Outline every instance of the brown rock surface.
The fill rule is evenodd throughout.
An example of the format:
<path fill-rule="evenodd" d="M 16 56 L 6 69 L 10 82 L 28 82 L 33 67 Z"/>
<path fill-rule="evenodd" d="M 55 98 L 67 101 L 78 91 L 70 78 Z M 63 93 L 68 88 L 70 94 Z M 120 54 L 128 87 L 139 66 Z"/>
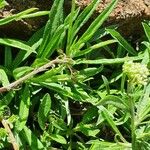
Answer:
<path fill-rule="evenodd" d="M 105 25 L 118 24 L 119 24 L 119 31 L 125 36 L 137 36 L 141 33 L 143 29 L 142 30 L 141 22 L 144 20 L 150 20 L 150 0 L 119 0 L 117 5 L 114 10 L 109 17 L 109 19 L 107 20 Z M 97 15 L 103 11 L 108 5 L 111 1 L 112 0 L 102 0 L 97 9 L 95 15 Z M 77 3 L 79 6 L 83 8 L 88 5 L 91 1 L 92 0 L 78 0 Z"/>
<path fill-rule="evenodd" d="M 45 24 L 46 20 L 47 17 L 38 17 L 36 18 L 26 19 L 19 21 L 13 22 L 6 25 L 0 26 L 0 35 L 8 35 L 11 37 L 19 38 L 24 39 L 28 38 L 30 36 L 40 27 Z M 8 4 L 4 9 L 0 10 L 0 18 L 3 18 L 13 14 L 15 14 L 24 10 L 31 8 L 39 8 L 39 10 L 50 10 L 52 3 L 52 1 L 50 0 L 42 0 L 44 1 L 38 0 L 6 0 Z"/>
<path fill-rule="evenodd" d="M 150 20 L 150 0 L 119 0 L 117 5 L 113 12 L 111 14 L 109 18 L 104 25 L 119 24 L 119 31 L 126 36 L 132 36 L 130 35 L 136 36 L 140 35 L 141 31 L 143 30 L 140 22 L 146 19 Z M 8 34 L 17 37 L 25 38 L 29 36 L 41 26 L 45 21 L 45 19 L 41 18 L 40 19 L 36 18 L 31 20 L 31 19 L 12 23 L 4 26 L 0 26 L 0 35 L 4 34 Z M 42 0 L 44 1 L 38 0 L 7 0 L 7 1 L 9 5 L 2 10 L 0 10 L 0 18 L 2 18 L 11 14 L 19 12 L 28 8 L 34 7 L 38 7 L 41 10 L 49 10 L 52 3 L 52 0 Z M 111 1 L 112 0 L 102 0 L 97 9 L 94 15 L 95 16 L 96 16 L 106 8 L 107 6 Z M 83 8 L 88 5 L 91 1 L 92 0 L 77 0 L 77 5 Z M 70 1 L 66 0 L 67 4 Z M 94 16 L 93 19 L 95 18 Z"/>

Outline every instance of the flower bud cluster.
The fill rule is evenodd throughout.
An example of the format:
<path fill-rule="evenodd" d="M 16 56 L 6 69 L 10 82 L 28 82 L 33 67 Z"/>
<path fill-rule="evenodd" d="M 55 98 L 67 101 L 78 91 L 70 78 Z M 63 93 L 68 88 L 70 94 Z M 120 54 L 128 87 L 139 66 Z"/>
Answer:
<path fill-rule="evenodd" d="M 136 85 L 146 85 L 148 80 L 149 71 L 146 65 L 144 64 L 139 63 L 135 63 L 132 61 L 126 61 L 123 66 L 123 71 L 128 77 L 130 83 L 131 81 L 134 85 L 138 84 Z"/>

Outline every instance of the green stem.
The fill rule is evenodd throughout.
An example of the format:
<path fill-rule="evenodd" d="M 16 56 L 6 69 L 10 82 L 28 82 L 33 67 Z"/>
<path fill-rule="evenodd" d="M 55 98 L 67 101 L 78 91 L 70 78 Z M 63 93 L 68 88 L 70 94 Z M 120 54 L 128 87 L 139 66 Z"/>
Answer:
<path fill-rule="evenodd" d="M 136 150 L 136 137 L 135 130 L 136 132 L 135 119 L 135 107 L 134 109 L 135 104 L 134 99 L 130 94 L 131 93 L 133 93 L 133 88 L 132 83 L 128 83 L 128 93 L 130 105 L 130 109 L 131 119 L 131 131 L 132 145 L 132 150 Z"/>
<path fill-rule="evenodd" d="M 135 117 L 134 104 L 134 99 L 131 98 L 130 101 L 131 99 L 131 127 L 132 141 L 132 150 L 136 150 L 136 136 L 135 132 L 136 128 L 135 127 Z"/>

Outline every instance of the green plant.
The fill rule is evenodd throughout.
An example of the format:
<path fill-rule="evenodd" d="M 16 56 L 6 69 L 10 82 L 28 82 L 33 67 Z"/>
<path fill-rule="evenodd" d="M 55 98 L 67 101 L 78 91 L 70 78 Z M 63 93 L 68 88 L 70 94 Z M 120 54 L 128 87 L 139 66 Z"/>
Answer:
<path fill-rule="evenodd" d="M 103 28 L 101 26 L 115 7 L 117 0 L 113 0 L 107 8 L 100 14 L 96 18 L 86 29 L 82 34 L 81 32 L 83 27 L 85 27 L 100 1 L 101 0 L 93 0 L 90 5 L 83 10 L 75 7 L 75 0 L 72 0 L 72 6 L 71 11 L 67 16 L 63 10 L 64 0 L 55 0 L 50 11 L 42 11 L 32 12 L 37 9 L 32 8 L 27 10 L 0 20 L 0 26 L 13 21 L 29 17 L 35 17 L 48 14 L 49 18 L 45 26 L 38 31 L 27 41 L 23 41 L 0 37 L 0 44 L 4 46 L 4 58 L 0 70 L 1 85 L 0 92 L 1 93 L 0 110 L 1 121 L 4 128 L 0 129 L 1 148 L 10 148 L 10 142 L 14 149 L 51 149 L 55 148 L 62 149 L 88 149 L 93 150 L 98 149 L 107 150 L 111 148 L 115 150 L 132 149 L 149 149 L 149 117 L 150 111 L 149 100 L 149 83 L 147 65 L 149 68 L 149 49 L 150 37 L 149 32 L 150 28 L 147 23 L 142 23 L 149 42 L 142 42 L 146 46 L 137 51 L 114 29 L 114 26 Z M 144 82 L 137 82 L 138 78 L 131 78 L 130 72 L 133 73 L 130 69 L 132 65 L 137 64 L 146 68 L 147 73 Z M 131 61 L 128 70 L 122 69 L 122 65 L 124 66 Z M 111 35 L 113 39 L 104 40 L 106 35 Z M 18 50 L 15 58 L 13 55 L 13 50 Z M 0 1 L 0 7 L 3 7 L 4 1 Z M 110 46 L 115 45 L 116 51 Z M 144 85 L 134 84 L 137 83 L 144 83 Z M 136 63 L 133 61 L 139 61 L 142 63 Z M 135 81 L 130 83 L 126 80 Z M 10 141 L 6 140 L 9 136 Z"/>

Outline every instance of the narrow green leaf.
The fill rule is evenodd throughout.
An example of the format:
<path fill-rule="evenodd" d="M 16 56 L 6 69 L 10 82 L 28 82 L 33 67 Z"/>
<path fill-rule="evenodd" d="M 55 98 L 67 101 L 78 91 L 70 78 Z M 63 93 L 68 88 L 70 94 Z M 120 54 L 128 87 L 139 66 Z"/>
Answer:
<path fill-rule="evenodd" d="M 56 119 L 53 118 L 53 119 L 49 121 L 51 122 L 53 126 L 59 130 L 63 131 L 67 131 L 67 126 L 65 121 L 64 123 L 64 120 L 57 118 L 58 119 L 54 118 Z"/>
<path fill-rule="evenodd" d="M 40 85 L 44 86 L 57 92 L 67 97 L 72 98 L 73 98 L 73 96 L 71 92 L 69 87 L 65 87 L 65 89 L 62 85 L 55 83 L 53 83 L 41 82 Z M 79 99 L 78 95 L 76 99 L 78 98 Z"/>
<path fill-rule="evenodd" d="M 7 75 L 3 69 L 0 69 L 0 81 L 2 84 L 2 86 L 6 86 L 9 85 L 9 81 Z"/>
<path fill-rule="evenodd" d="M 131 143 L 123 143 L 119 142 L 117 143 L 113 142 L 109 142 L 97 140 L 92 140 L 86 143 L 88 144 L 92 144 L 90 148 L 88 149 L 91 150 L 100 150 L 98 149 L 106 150 L 110 149 L 117 150 L 131 150 L 132 148 L 131 147 Z"/>
<path fill-rule="evenodd" d="M 124 61 L 133 60 L 142 60 L 143 59 L 143 55 L 139 55 L 141 56 L 129 57 L 120 58 L 110 59 L 102 59 L 92 60 L 88 60 L 82 59 L 84 60 L 81 59 L 80 61 L 80 59 L 75 62 L 77 64 L 100 64 L 107 65 L 118 64 L 126 62 Z"/>
<path fill-rule="evenodd" d="M 40 47 L 38 53 L 40 57 L 43 53 L 44 51 L 45 53 L 45 48 L 47 48 L 47 45 L 51 39 L 54 33 L 56 33 L 56 29 L 60 26 L 61 22 L 60 20 L 63 18 L 61 18 L 63 13 L 63 6 L 64 0 L 55 0 L 50 11 L 49 18 L 49 19 L 45 27 L 45 28 L 43 36 L 43 40 Z M 49 44 L 48 47 L 50 46 Z"/>
<path fill-rule="evenodd" d="M 46 150 L 46 148 L 44 148 L 44 146 L 37 137 L 33 134 L 31 130 L 25 126 L 21 132 L 20 131 L 20 135 L 24 138 L 21 139 L 27 142 L 31 150 L 36 150 L 34 149 L 41 150 Z"/>
<path fill-rule="evenodd" d="M 144 44 L 150 51 L 150 42 L 144 41 L 141 43 Z"/>
<path fill-rule="evenodd" d="M 73 84 L 71 88 L 69 87 L 72 85 L 68 86 L 63 86 L 60 84 L 54 83 L 42 82 L 38 83 L 43 86 L 48 88 L 49 89 L 53 90 L 64 96 L 72 99 L 78 101 L 89 102 L 94 102 L 94 98 L 92 97 L 93 98 L 89 97 L 88 94 L 86 92 L 80 89 L 81 90 L 77 89 Z M 91 100 L 92 98 L 92 101 Z"/>
<path fill-rule="evenodd" d="M 46 75 L 44 78 L 44 75 L 41 79 L 40 77 L 38 78 L 34 78 L 29 81 L 31 81 L 36 83 L 43 82 L 51 83 L 60 82 L 71 81 L 71 76 L 66 74 L 61 74 L 63 75 L 57 75 L 47 78 L 46 79 Z"/>
<path fill-rule="evenodd" d="M 77 52 L 74 57 L 76 57 L 84 55 L 89 53 L 93 51 L 93 50 L 97 50 L 99 48 L 106 46 L 110 44 L 112 44 L 118 41 L 114 40 L 106 40 L 108 41 L 101 42 L 90 47 L 84 50 L 78 51 Z"/>
<path fill-rule="evenodd" d="M 7 18 L 0 19 L 0 26 L 6 24 L 10 23 L 8 22 L 16 21 L 22 19 L 23 16 L 28 14 L 38 9 L 36 8 L 31 8 L 29 9 L 28 9 L 17 14 L 6 17 Z"/>
<path fill-rule="evenodd" d="M 41 17 L 42 16 L 49 15 L 49 11 L 39 11 L 34 13 L 33 13 L 22 16 L 22 19 L 29 18 Z"/>
<path fill-rule="evenodd" d="M 7 2 L 4 0 L 0 0 L 0 9 L 7 5 Z"/>
<path fill-rule="evenodd" d="M 67 143 L 66 139 L 62 136 L 57 134 L 54 134 L 50 135 L 50 138 L 55 141 L 62 144 L 67 144 Z"/>
<path fill-rule="evenodd" d="M 121 109 L 125 109 L 126 111 L 127 107 L 125 102 L 124 104 L 124 102 L 120 97 L 112 95 L 107 95 L 109 96 L 106 96 L 97 102 L 99 103 L 95 104 L 98 106 L 103 105 L 109 105 L 107 104 L 113 105 L 118 108 Z"/>
<path fill-rule="evenodd" d="M 35 50 L 39 47 L 42 41 L 42 37 L 44 30 L 44 28 L 42 28 L 40 29 L 32 35 L 28 42 L 26 43 Z M 33 52 L 23 51 L 19 51 L 19 52 L 15 58 L 12 65 L 14 69 L 15 68 L 18 67 L 21 62 L 22 64 L 22 60 L 23 61 L 29 57 L 32 53 Z"/>
<path fill-rule="evenodd" d="M 0 107 L 4 105 L 9 105 L 11 101 L 12 101 L 14 97 L 16 92 L 14 91 L 9 91 L 2 99 L 0 102 Z"/>
<path fill-rule="evenodd" d="M 97 74 L 103 70 L 103 66 L 97 68 L 96 67 L 88 68 L 87 68 L 80 71 L 79 72 L 80 75 L 83 75 L 87 77 L 93 76 Z"/>
<path fill-rule="evenodd" d="M 11 47 L 7 46 L 5 46 L 5 55 L 4 66 L 6 67 L 10 67 L 11 64 L 12 66 L 12 54 Z"/>
<path fill-rule="evenodd" d="M 41 101 L 38 112 L 38 122 L 42 130 L 46 129 L 45 128 L 45 125 L 48 115 L 50 111 L 51 105 L 51 99 L 49 94 L 45 94 Z"/>
<path fill-rule="evenodd" d="M 47 56 L 47 58 L 50 57 L 55 50 L 57 48 L 61 41 L 60 42 L 60 37 L 61 37 L 65 30 L 65 26 L 64 25 L 60 25 L 55 31 L 54 35 L 52 36 L 50 40 L 47 44 L 42 54 L 41 55 L 42 58 L 46 58 Z"/>
<path fill-rule="evenodd" d="M 124 93 L 125 92 L 125 88 L 126 78 L 126 74 L 124 73 L 122 74 L 121 83 L 121 92 Z"/>
<path fill-rule="evenodd" d="M 129 53 L 133 55 L 137 55 L 137 53 L 131 45 L 121 36 L 118 32 L 113 29 L 106 29 L 112 36 L 112 37 L 116 39 L 120 45 L 126 49 Z"/>
<path fill-rule="evenodd" d="M 137 125 L 142 122 L 144 118 L 145 120 L 146 115 L 150 112 L 150 97 L 149 99 L 150 93 L 150 85 L 149 83 L 145 89 L 145 91 L 141 97 L 140 101 L 138 102 L 137 109 L 137 121 L 136 119 Z"/>
<path fill-rule="evenodd" d="M 74 19 L 73 21 L 73 15 L 75 14 L 73 14 L 75 7 L 75 2 L 72 1 L 72 8 L 70 21 L 68 35 L 68 40 L 67 40 L 68 42 L 67 47 L 68 45 L 66 53 L 69 54 L 71 49 L 70 48 L 70 47 L 75 36 L 82 26 L 86 23 L 93 13 L 100 1 L 101 0 L 93 0 L 80 14 L 76 19 L 74 23 L 73 25 L 73 23 Z"/>
<path fill-rule="evenodd" d="M 102 76 L 102 77 L 104 84 L 105 85 L 107 94 L 110 94 L 109 82 L 107 78 L 103 75 Z"/>
<path fill-rule="evenodd" d="M 89 123 L 91 122 L 89 121 L 91 121 L 97 117 L 98 115 L 98 109 L 97 108 L 93 106 L 93 107 L 88 108 L 88 109 L 84 114 L 82 119 L 82 123 L 86 124 Z"/>
<path fill-rule="evenodd" d="M 17 68 L 13 71 L 13 76 L 14 74 L 15 79 L 18 79 L 30 72 L 34 69 L 34 68 L 26 66 Z"/>
<path fill-rule="evenodd" d="M 90 26 L 84 33 L 81 37 L 71 48 L 72 48 L 72 52 L 71 56 L 74 57 L 74 52 L 75 54 L 77 50 L 81 49 L 88 40 L 90 40 L 95 33 L 102 24 L 107 18 L 112 11 L 116 4 L 117 4 L 117 0 L 112 0 L 111 4 L 96 18 Z"/>
<path fill-rule="evenodd" d="M 149 55 L 150 46 L 148 50 L 148 48 L 145 50 L 143 59 L 141 63 L 142 64 L 148 65 L 148 64 L 150 60 L 150 53 Z"/>
<path fill-rule="evenodd" d="M 150 26 L 148 24 L 144 23 L 142 23 L 145 33 L 150 43 Z"/>
<path fill-rule="evenodd" d="M 0 38 L 0 43 L 1 45 L 5 45 L 17 48 L 23 50 L 28 51 L 26 52 L 31 52 L 36 53 L 36 52 L 33 48 L 28 45 L 23 43 L 23 42 L 17 40 L 4 38 Z"/>
<path fill-rule="evenodd" d="M 62 18 L 63 10 L 63 8 L 64 0 L 55 0 L 52 7 L 50 11 L 49 18 L 51 22 L 51 28 L 50 33 L 52 36 L 54 32 L 55 34 L 55 31 L 57 28 L 61 23 L 60 23 Z"/>
<path fill-rule="evenodd" d="M 93 0 L 80 14 L 76 19 L 74 24 L 73 27 L 72 31 L 75 32 L 72 34 L 76 34 L 80 29 L 88 20 L 91 16 L 96 8 L 100 2 L 102 0 Z"/>
<path fill-rule="evenodd" d="M 118 134 L 121 140 L 126 143 L 127 141 L 126 140 L 121 133 L 115 124 L 115 123 L 112 118 L 108 111 L 107 110 L 107 109 L 101 106 L 99 106 L 99 110 L 102 109 L 102 111 L 101 112 L 104 117 L 108 122 L 109 124 L 116 133 L 117 134 Z"/>
<path fill-rule="evenodd" d="M 67 47 L 66 54 L 68 54 L 69 49 L 72 42 L 72 40 L 74 37 L 73 33 L 72 32 L 73 28 L 72 30 L 73 26 L 72 28 L 73 24 L 74 18 L 73 16 L 75 11 L 75 0 L 72 0 L 71 11 L 68 22 L 69 26 L 68 30 L 67 43 Z"/>
<path fill-rule="evenodd" d="M 83 124 L 81 123 L 77 125 L 74 130 L 76 131 L 80 131 L 81 132 L 87 136 L 89 136 L 96 137 L 96 136 L 100 131 L 100 130 L 96 128 L 93 124 Z"/>
<path fill-rule="evenodd" d="M 16 123 L 16 127 L 15 125 L 17 131 L 20 131 L 24 128 L 28 118 L 29 113 L 30 101 L 30 93 L 28 85 L 27 86 L 27 83 L 25 87 L 22 95 L 20 104 L 19 109 L 19 119 Z"/>
<path fill-rule="evenodd" d="M 49 60 L 48 59 L 36 58 L 33 63 L 32 66 L 33 68 L 37 68 L 42 66 L 49 62 Z"/>

